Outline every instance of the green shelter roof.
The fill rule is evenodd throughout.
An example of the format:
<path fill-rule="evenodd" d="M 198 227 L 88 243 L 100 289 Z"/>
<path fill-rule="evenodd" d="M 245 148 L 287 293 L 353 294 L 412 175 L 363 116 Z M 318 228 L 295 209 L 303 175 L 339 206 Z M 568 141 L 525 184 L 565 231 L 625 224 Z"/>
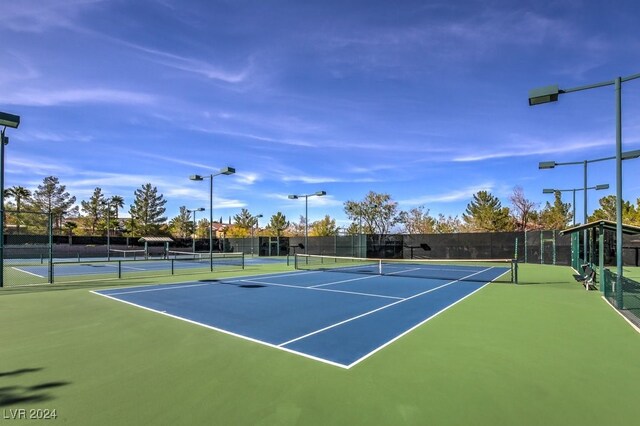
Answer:
<path fill-rule="evenodd" d="M 560 231 L 560 234 L 570 234 L 588 229 L 599 229 L 600 225 L 606 230 L 616 231 L 617 223 L 613 221 L 607 220 L 600 220 L 581 225 L 579 225 Z M 632 235 L 640 234 L 640 227 L 632 225 L 622 224 L 622 230 L 623 234 Z"/>

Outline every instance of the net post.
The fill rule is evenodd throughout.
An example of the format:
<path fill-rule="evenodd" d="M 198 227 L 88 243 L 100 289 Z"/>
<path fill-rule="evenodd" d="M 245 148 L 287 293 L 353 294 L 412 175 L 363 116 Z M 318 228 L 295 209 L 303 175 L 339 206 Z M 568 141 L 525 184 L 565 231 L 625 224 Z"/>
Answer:
<path fill-rule="evenodd" d="M 49 212 L 48 248 L 48 254 L 49 258 L 48 260 L 49 280 L 52 285 L 54 281 L 53 270 L 53 213 Z"/>
<path fill-rule="evenodd" d="M 294 253 L 294 269 L 298 270 L 298 257 L 296 253 Z"/>
<path fill-rule="evenodd" d="M 517 259 L 513 259 L 512 264 L 512 281 L 514 284 L 518 284 L 518 263 Z"/>
<path fill-rule="evenodd" d="M 243 250 L 241 253 L 242 257 L 241 255 L 242 263 L 242 268 L 244 271 L 245 267 L 245 255 Z"/>
<path fill-rule="evenodd" d="M 383 275 L 382 263 L 382 259 L 379 259 L 378 262 L 378 271 L 379 275 Z"/>
<path fill-rule="evenodd" d="M 118 260 L 118 279 L 121 279 L 122 277 L 122 261 L 120 260 Z"/>
<path fill-rule="evenodd" d="M 171 265 L 171 275 L 174 275 L 174 259 L 170 259 Z M 212 269 L 212 264 L 211 267 Z"/>

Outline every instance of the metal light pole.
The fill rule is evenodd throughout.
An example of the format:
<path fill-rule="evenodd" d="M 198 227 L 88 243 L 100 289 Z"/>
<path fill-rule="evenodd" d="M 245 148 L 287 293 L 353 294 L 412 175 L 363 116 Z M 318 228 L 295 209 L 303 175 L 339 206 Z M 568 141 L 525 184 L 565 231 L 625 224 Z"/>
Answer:
<path fill-rule="evenodd" d="M 204 208 L 200 207 L 201 208 L 191 209 L 187 209 L 188 214 L 189 213 L 193 212 L 193 229 L 192 248 L 192 252 L 195 253 L 196 251 L 196 244 L 195 242 L 197 233 L 197 229 L 196 212 L 205 210 Z"/>
<path fill-rule="evenodd" d="M 290 199 L 298 199 L 304 197 L 305 199 L 305 246 L 304 251 L 305 249 L 305 254 L 308 254 L 308 198 L 311 196 L 325 196 L 327 191 L 318 191 L 312 194 L 292 195 L 287 196 Z"/>
<path fill-rule="evenodd" d="M 254 240 L 253 242 L 254 236 L 254 226 L 252 226 L 251 229 L 251 255 L 253 258 L 254 254 Z M 259 223 L 258 219 L 263 217 L 263 215 L 261 214 L 257 214 L 259 215 L 254 216 L 255 222 L 255 226 L 256 230 L 259 230 Z"/>
<path fill-rule="evenodd" d="M 209 209 L 210 213 L 209 226 L 209 245 L 210 265 L 210 269 L 213 270 L 213 177 L 221 175 L 230 175 L 236 172 L 235 168 L 229 167 L 225 167 L 217 173 L 211 174 L 209 176 L 195 175 L 191 175 L 189 179 L 195 181 L 202 181 L 205 179 L 210 179 Z"/>
<path fill-rule="evenodd" d="M 594 186 L 582 188 L 564 189 L 543 189 L 543 194 L 549 194 L 557 192 L 567 192 L 571 191 L 573 194 L 573 225 L 576 226 L 576 213 L 575 215 L 576 207 L 576 191 L 595 190 L 600 190 L 609 189 L 609 184 L 602 184 Z M 585 221 L 586 224 L 586 218 Z"/>
<path fill-rule="evenodd" d="M 623 158 L 622 151 L 622 122 L 621 87 L 622 83 L 628 81 L 640 78 L 640 73 L 624 77 L 618 77 L 613 80 L 598 83 L 569 89 L 561 89 L 556 85 L 531 90 L 529 94 L 529 104 L 530 106 L 557 101 L 560 94 L 568 93 L 613 85 L 615 86 L 616 134 L 615 156 L 616 162 L 616 265 L 617 278 L 615 288 L 617 305 L 621 307 L 622 299 L 622 293 L 623 263 L 622 252 L 623 248 L 622 217 L 622 162 Z"/>
<path fill-rule="evenodd" d="M 0 112 L 0 126 L 2 126 L 2 130 L 0 132 L 0 287 L 4 287 L 4 218 L 5 214 L 4 207 L 4 165 L 5 145 L 7 145 L 9 141 L 5 134 L 6 127 L 17 128 L 20 123 L 20 117 L 9 113 Z"/>

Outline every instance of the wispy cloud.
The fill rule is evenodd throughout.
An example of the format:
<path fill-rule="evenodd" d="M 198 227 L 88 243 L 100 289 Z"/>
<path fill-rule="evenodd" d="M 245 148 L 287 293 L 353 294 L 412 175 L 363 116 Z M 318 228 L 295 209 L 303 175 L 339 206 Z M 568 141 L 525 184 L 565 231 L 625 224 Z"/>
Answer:
<path fill-rule="evenodd" d="M 2 20 L 0 20 L 0 28 L 5 27 L 11 30 L 19 32 L 29 32 L 40 33 L 57 28 L 78 29 L 76 22 L 83 12 L 96 4 L 102 3 L 106 0 L 23 0 L 12 2 L 5 2 L 2 6 Z"/>
<path fill-rule="evenodd" d="M 419 197 L 401 200 L 398 201 L 400 205 L 414 206 L 423 205 L 427 205 L 430 203 L 444 203 L 455 202 L 463 200 L 468 200 L 479 191 L 485 190 L 486 191 L 491 191 L 494 187 L 494 183 L 490 182 L 486 182 L 455 190 L 449 192 L 423 196 Z"/>
<path fill-rule="evenodd" d="M 503 158 L 530 156 L 544 154 L 553 154 L 574 152 L 587 150 L 593 148 L 611 146 L 611 141 L 607 139 L 577 138 L 573 140 L 565 140 L 561 143 L 551 145 L 546 141 L 533 138 L 522 137 L 516 142 L 507 147 L 501 146 L 497 151 L 488 151 L 462 156 L 454 157 L 452 161 L 459 162 L 475 162 Z"/>
<path fill-rule="evenodd" d="M 3 98 L 3 102 L 10 105 L 33 106 L 51 106 L 73 104 L 123 104 L 128 105 L 132 104 L 145 105 L 157 103 L 157 96 L 145 93 L 104 88 L 93 88 L 91 89 L 70 89 L 64 90 L 30 89 L 6 94 Z"/>

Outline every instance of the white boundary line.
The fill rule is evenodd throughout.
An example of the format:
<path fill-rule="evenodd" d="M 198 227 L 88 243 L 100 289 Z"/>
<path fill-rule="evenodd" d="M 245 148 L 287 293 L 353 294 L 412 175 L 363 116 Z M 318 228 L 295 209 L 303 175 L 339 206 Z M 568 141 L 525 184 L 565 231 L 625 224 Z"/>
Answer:
<path fill-rule="evenodd" d="M 348 369 L 348 366 L 311 355 L 286 348 L 281 348 L 274 344 L 249 337 L 231 332 L 227 330 L 205 324 L 182 317 L 176 315 L 170 314 L 165 311 L 161 311 L 140 305 L 93 291 L 90 292 L 103 297 L 123 303 L 156 313 L 210 329 L 229 335 L 256 343 L 298 355 L 338 367 Z"/>
<path fill-rule="evenodd" d="M 264 282 L 253 280 L 241 280 L 245 282 L 266 285 L 270 286 L 285 287 L 306 290 L 320 291 L 342 293 L 374 297 L 400 300 L 404 300 L 404 298 L 394 296 L 390 296 L 375 294 L 357 292 L 342 290 L 329 289 L 313 287 L 308 287 L 274 283 Z"/>
<path fill-rule="evenodd" d="M 640 333 L 640 328 L 637 326 L 624 315 L 614 306 L 609 302 L 605 296 L 601 296 L 604 301 L 619 315 L 637 332 Z"/>
<path fill-rule="evenodd" d="M 347 323 L 390 307 L 432 292 L 448 286 L 482 272 L 485 271 L 480 271 L 457 280 L 452 281 L 414 295 L 377 308 L 356 316 L 347 319 L 323 328 L 280 344 L 279 346 L 284 346 L 294 342 L 311 336 Z"/>
<path fill-rule="evenodd" d="M 21 269 L 17 267 L 11 267 L 11 269 L 34 276 L 41 278 L 45 278 L 47 277 L 37 274 L 27 271 Z"/>
<path fill-rule="evenodd" d="M 357 318 L 355 317 L 327 327 L 278 345 L 256 339 L 178 316 L 170 314 L 165 311 L 160 311 L 130 302 L 106 294 L 98 293 L 106 290 L 92 290 L 91 293 L 113 300 L 173 318 L 194 324 L 242 339 L 257 343 L 317 361 L 345 369 L 349 369 L 374 354 L 402 337 L 448 309 L 487 286 L 489 284 L 500 277 L 496 277 L 479 288 L 452 303 L 436 313 L 390 340 L 348 365 L 342 364 L 301 352 L 284 347 L 285 345 L 328 329 Z M 487 268 L 464 277 L 418 294 L 397 301 L 372 311 L 359 315 L 361 317 L 380 310 L 425 294 L 429 293 L 483 272 L 493 268 Z M 292 272 L 274 275 L 267 274 L 265 275 L 245 276 L 245 278 L 257 277 L 272 278 L 285 276 L 309 274 L 319 272 L 317 271 L 309 271 L 307 272 Z M 302 289 L 310 289 L 309 287 L 293 286 L 269 283 L 264 283 L 268 285 L 273 285 L 291 287 Z M 251 280 L 241 279 L 236 279 L 244 277 L 234 277 L 237 278 L 227 282 L 246 282 Z M 208 283 L 195 284 L 190 286 L 199 286 L 211 284 L 216 282 L 206 282 Z M 153 291 L 157 289 L 149 289 L 145 290 L 139 290 L 134 292 Z M 176 287 L 169 288 L 170 289 L 186 288 L 184 286 Z M 157 284 L 146 286 L 138 286 L 141 287 L 159 286 Z M 127 294 L 130 292 L 112 293 L 115 294 Z M 182 282 L 186 284 L 193 281 Z M 330 290 L 328 289 L 316 289 L 319 290 Z M 180 283 L 172 283 L 175 285 Z"/>

